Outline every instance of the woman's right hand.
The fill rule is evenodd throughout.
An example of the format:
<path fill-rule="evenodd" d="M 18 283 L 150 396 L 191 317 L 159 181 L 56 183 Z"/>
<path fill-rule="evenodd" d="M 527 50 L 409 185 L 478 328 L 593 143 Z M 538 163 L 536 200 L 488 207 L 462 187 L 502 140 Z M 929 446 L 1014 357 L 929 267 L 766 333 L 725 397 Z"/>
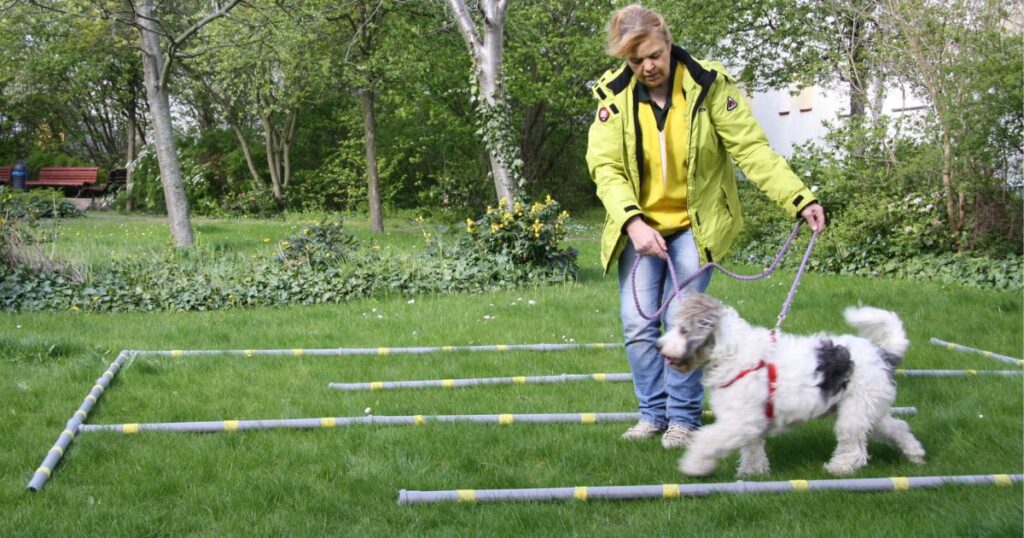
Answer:
<path fill-rule="evenodd" d="M 663 236 L 656 230 L 649 225 L 639 216 L 635 216 L 628 221 L 625 227 L 625 230 L 636 251 L 642 255 L 655 256 L 664 260 L 668 260 L 667 251 L 667 246 Z"/>

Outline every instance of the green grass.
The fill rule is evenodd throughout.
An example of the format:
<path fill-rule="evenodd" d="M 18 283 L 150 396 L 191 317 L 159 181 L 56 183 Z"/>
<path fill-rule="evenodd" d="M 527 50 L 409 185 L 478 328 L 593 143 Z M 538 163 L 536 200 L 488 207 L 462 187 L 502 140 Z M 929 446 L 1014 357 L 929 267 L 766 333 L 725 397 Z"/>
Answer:
<path fill-rule="evenodd" d="M 397 490 L 626 485 L 695 482 L 676 471 L 677 454 L 663 450 L 657 441 L 628 443 L 617 438 L 627 424 L 548 425 L 429 424 L 418 427 L 359 426 L 329 430 L 244 432 L 229 434 L 84 434 L 75 440 L 44 490 L 31 495 L 24 486 L 99 374 L 121 349 L 192 349 L 374 347 L 620 341 L 615 279 L 600 277 L 592 225 L 574 240 L 583 268 L 578 284 L 481 295 L 374 299 L 340 305 L 177 314 L 24 313 L 0 315 L 0 439 L 4 439 L 0 459 L 0 535 L 206 536 L 401 535 L 651 535 L 1022 536 L 1022 489 L 960 486 L 904 492 L 726 496 L 660 501 L 517 503 L 486 505 L 397 506 Z M 138 358 L 119 373 L 88 419 L 91 423 L 358 416 L 369 406 L 376 415 L 631 411 L 636 405 L 629 383 L 584 383 L 369 392 L 331 391 L 328 382 L 628 371 L 622 349 L 555 352 L 462 353 L 349 357 L 254 357 Z M 1010 368 L 991 359 L 929 345 L 930 336 L 1013 356 L 1023 354 L 1021 295 L 923 283 L 808 274 L 783 329 L 792 332 L 843 331 L 842 308 L 860 303 L 893 309 L 902 316 L 912 342 L 905 368 Z M 928 465 L 915 467 L 886 446 L 871 444 L 872 461 L 857 477 L 1021 473 L 1024 456 L 1024 378 L 977 377 L 964 379 L 900 378 L 899 406 L 916 406 L 920 414 L 907 420 L 928 451 Z M 92 240 L 79 254 L 100 264 L 105 256 L 164 246 L 166 227 L 160 220 L 110 216 L 72 222 L 63 236 Z M 768 441 L 773 480 L 830 478 L 821 468 L 834 446 L 830 420 L 822 420 Z M 298 221 L 197 221 L 197 237 L 227 252 L 256 253 L 302 226 Z M 793 274 L 745 284 L 716 274 L 710 291 L 757 324 L 773 324 Z M 390 235 L 374 239 L 354 217 L 345 220 L 355 235 L 394 248 L 416 248 L 420 228 L 410 221 L 387 222 Z M 735 481 L 735 455 L 700 482 Z"/>

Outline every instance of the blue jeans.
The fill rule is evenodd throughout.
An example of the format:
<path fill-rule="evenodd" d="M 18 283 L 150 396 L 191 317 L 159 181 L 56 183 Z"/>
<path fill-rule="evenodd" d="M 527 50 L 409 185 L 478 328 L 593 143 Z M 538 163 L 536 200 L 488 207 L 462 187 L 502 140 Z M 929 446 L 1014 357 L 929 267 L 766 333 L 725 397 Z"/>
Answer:
<path fill-rule="evenodd" d="M 702 371 L 696 370 L 686 373 L 680 372 L 669 366 L 655 345 L 665 321 L 678 306 L 681 297 L 686 293 L 705 291 L 710 283 L 711 271 L 706 272 L 686 287 L 684 291 L 675 296 L 660 320 L 649 321 L 637 312 L 631 272 L 637 253 L 629 240 L 619 259 L 618 270 L 620 297 L 620 310 L 627 356 L 631 368 L 635 393 L 638 399 L 640 418 L 662 429 L 673 424 L 692 429 L 700 428 L 703 403 Z M 654 256 L 641 256 L 636 275 L 637 299 L 645 315 L 651 316 L 674 289 L 666 262 Z M 666 238 L 668 254 L 680 284 L 700 268 L 699 253 L 690 229 Z"/>

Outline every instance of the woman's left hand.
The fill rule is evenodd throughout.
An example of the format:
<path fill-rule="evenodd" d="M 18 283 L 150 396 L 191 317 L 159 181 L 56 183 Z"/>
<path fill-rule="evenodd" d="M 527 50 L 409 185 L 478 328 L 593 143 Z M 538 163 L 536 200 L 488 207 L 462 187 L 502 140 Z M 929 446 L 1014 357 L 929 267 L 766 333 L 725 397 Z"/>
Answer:
<path fill-rule="evenodd" d="M 826 223 L 825 213 L 823 207 L 817 203 L 812 203 L 806 207 L 801 211 L 801 215 L 805 220 L 813 232 L 820 232 L 824 230 Z"/>

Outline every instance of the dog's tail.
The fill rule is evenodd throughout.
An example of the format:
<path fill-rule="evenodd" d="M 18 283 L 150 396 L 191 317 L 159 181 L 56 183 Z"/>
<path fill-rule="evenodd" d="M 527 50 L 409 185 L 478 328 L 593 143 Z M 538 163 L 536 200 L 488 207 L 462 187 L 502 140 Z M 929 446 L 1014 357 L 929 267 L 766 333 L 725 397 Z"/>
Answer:
<path fill-rule="evenodd" d="M 884 359 L 894 368 L 899 365 L 909 346 L 909 342 L 907 338 L 900 318 L 893 312 L 871 307 L 849 308 L 845 309 L 844 316 L 847 323 L 858 330 L 861 336 L 867 339 L 886 352 Z"/>

